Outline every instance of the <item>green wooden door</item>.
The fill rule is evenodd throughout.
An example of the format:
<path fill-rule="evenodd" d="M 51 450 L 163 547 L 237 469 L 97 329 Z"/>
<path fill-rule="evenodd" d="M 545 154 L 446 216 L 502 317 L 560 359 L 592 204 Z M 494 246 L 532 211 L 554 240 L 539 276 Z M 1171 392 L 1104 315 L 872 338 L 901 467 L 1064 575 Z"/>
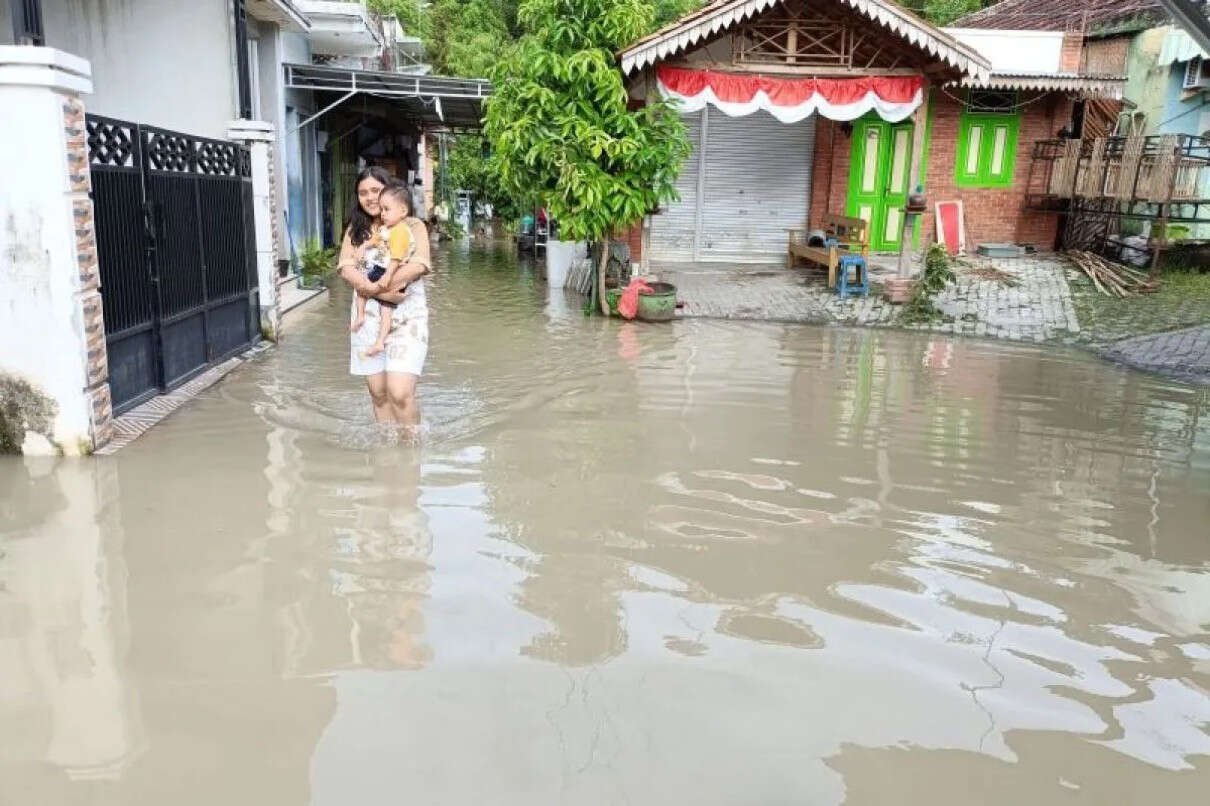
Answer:
<path fill-rule="evenodd" d="M 904 213 L 908 192 L 913 127 L 911 123 L 892 124 L 876 119 L 865 119 L 854 122 L 847 214 L 868 221 L 870 228 L 870 247 L 872 251 L 897 251 L 900 246 L 904 224 Z"/>

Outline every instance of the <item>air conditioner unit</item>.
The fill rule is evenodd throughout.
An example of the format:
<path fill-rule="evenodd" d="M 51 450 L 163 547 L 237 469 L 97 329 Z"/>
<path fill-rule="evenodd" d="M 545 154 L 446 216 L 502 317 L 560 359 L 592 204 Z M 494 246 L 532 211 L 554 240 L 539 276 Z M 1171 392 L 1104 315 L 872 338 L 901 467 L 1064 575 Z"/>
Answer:
<path fill-rule="evenodd" d="M 1193 57 L 1186 65 L 1183 88 L 1189 90 L 1205 89 L 1210 86 L 1210 61 L 1199 57 Z"/>

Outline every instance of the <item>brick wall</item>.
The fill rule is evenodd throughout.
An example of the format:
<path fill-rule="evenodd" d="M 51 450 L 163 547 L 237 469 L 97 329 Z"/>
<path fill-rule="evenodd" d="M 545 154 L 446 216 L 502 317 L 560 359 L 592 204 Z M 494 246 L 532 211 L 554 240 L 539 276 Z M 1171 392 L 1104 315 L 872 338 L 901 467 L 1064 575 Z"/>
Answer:
<path fill-rule="evenodd" d="M 627 230 L 625 239 L 629 246 L 632 263 L 637 265 L 642 259 L 642 220 L 634 224 Z"/>
<path fill-rule="evenodd" d="M 283 219 L 283 211 L 279 209 L 280 201 L 276 167 L 279 156 L 285 157 L 279 153 L 280 145 L 275 141 L 270 148 L 270 156 L 268 164 L 268 173 L 271 237 L 274 254 L 274 276 L 277 276 L 276 262 L 289 251 L 283 244 L 281 223 Z M 321 233 L 324 226 L 327 222 L 321 222 Z"/>
<path fill-rule="evenodd" d="M 64 97 L 63 102 L 63 121 L 72 206 L 76 258 L 79 275 L 79 306 L 85 341 L 85 392 L 90 406 L 91 432 L 94 450 L 106 444 L 112 438 L 112 404 L 108 380 L 107 352 L 100 285 L 99 263 L 95 234 L 92 202 L 90 198 L 91 184 L 85 126 L 85 107 L 77 97 Z"/>
<path fill-rule="evenodd" d="M 1082 57 L 1083 57 L 1084 43 L 1082 34 L 1069 32 L 1064 34 L 1061 50 L 1059 68 L 1060 72 L 1076 73 L 1080 72 Z"/>
<path fill-rule="evenodd" d="M 1070 118 L 1071 101 L 1056 94 L 1023 108 L 1019 132 L 1013 186 L 1009 188 L 959 188 L 955 186 L 955 160 L 961 105 L 938 91 L 932 95 L 932 129 L 927 158 L 925 189 L 930 211 L 924 218 L 924 242 L 935 240 L 934 204 L 938 201 L 963 200 L 968 246 L 986 242 L 1011 242 L 1036 245 L 1041 249 L 1053 248 L 1057 230 L 1057 216 L 1024 211 L 1033 143 L 1039 140 L 1053 138 Z M 811 205 L 811 225 L 818 226 L 820 217 L 827 213 L 845 214 L 852 140 L 842 132 L 841 123 L 820 119 L 817 124 Z"/>
<path fill-rule="evenodd" d="M 1029 212 L 1024 209 L 1033 146 L 1036 141 L 1053 138 L 1071 117 L 1071 100 L 1055 94 L 1024 108 L 1021 112 L 1013 185 L 1009 188 L 956 188 L 954 184 L 956 144 L 961 110 L 959 103 L 941 94 L 934 94 L 933 119 L 926 188 L 930 204 L 940 200 L 963 200 L 968 244 L 973 246 L 983 242 L 1010 242 L 1032 244 L 1044 249 L 1052 248 L 1057 234 L 1058 216 Z M 931 212 L 925 220 L 925 233 L 935 233 Z"/>
<path fill-rule="evenodd" d="M 817 118 L 815 138 L 815 151 L 812 168 L 812 189 L 810 205 L 810 223 L 812 227 L 817 226 L 821 217 L 826 214 L 846 214 L 847 192 L 852 140 L 842 130 L 842 124 L 823 118 Z"/>
<path fill-rule="evenodd" d="M 629 246 L 631 262 L 637 267 L 642 259 L 642 235 L 643 221 L 640 220 L 624 230 L 620 230 L 613 233 L 612 240 L 616 242 L 624 242 Z"/>

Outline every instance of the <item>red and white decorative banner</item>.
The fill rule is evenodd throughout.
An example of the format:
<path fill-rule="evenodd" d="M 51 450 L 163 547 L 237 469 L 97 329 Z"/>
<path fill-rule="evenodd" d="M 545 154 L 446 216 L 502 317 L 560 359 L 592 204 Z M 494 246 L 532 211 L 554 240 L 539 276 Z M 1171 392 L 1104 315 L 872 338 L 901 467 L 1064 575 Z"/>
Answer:
<path fill-rule="evenodd" d="M 822 78 L 778 78 L 659 66 L 657 73 L 660 92 L 665 97 L 679 102 L 680 112 L 699 111 L 708 103 L 731 117 L 745 116 L 762 109 L 784 123 L 795 123 L 814 113 L 836 121 L 852 121 L 874 110 L 884 121 L 897 122 L 908 118 L 923 102 L 923 78 L 919 76 L 888 76 L 830 79 Z"/>

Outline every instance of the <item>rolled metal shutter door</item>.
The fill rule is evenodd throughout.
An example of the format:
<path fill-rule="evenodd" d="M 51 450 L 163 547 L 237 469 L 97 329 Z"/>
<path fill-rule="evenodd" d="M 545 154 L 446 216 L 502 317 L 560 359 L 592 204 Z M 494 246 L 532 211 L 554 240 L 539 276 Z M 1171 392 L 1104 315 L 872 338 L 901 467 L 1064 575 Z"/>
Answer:
<path fill-rule="evenodd" d="M 788 229 L 806 226 L 810 198 L 815 125 L 815 115 L 794 124 L 784 124 L 763 111 L 735 119 L 708 107 L 706 127 L 704 199 L 698 260 L 709 261 L 750 262 L 779 262 L 784 260 Z"/>
<path fill-rule="evenodd" d="M 655 261 L 680 262 L 692 261 L 695 236 L 696 208 L 700 159 L 701 111 L 684 117 L 693 152 L 686 161 L 676 182 L 681 199 L 664 206 L 659 214 L 652 216 L 649 245 L 651 259 Z"/>

